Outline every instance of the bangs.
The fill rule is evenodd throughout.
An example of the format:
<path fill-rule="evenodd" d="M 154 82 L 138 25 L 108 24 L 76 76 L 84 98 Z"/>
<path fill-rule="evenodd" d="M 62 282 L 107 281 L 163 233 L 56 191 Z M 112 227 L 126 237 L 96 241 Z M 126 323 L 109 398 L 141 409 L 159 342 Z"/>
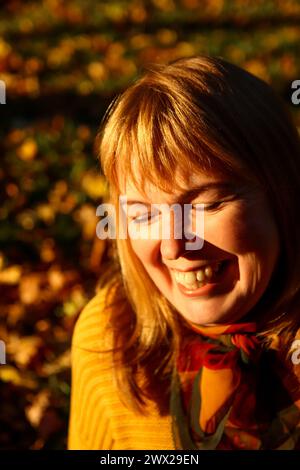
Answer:
<path fill-rule="evenodd" d="M 198 173 L 215 174 L 220 174 L 228 176 L 240 176 L 241 170 L 231 151 L 227 151 L 221 136 L 208 121 L 214 121 L 214 116 L 207 120 L 207 110 L 203 111 L 199 108 L 199 104 L 195 102 L 191 92 L 180 88 L 180 84 L 173 80 L 173 93 L 157 85 L 153 85 L 144 79 L 123 94 L 114 104 L 110 110 L 101 142 L 100 151 L 103 171 L 111 186 L 111 193 L 120 194 L 125 190 L 125 182 L 130 180 L 138 191 L 146 198 L 145 183 L 149 182 L 163 191 L 170 193 L 187 189 L 180 182 L 189 181 L 189 177 Z M 175 172 L 180 175 L 180 180 L 175 176 Z"/>

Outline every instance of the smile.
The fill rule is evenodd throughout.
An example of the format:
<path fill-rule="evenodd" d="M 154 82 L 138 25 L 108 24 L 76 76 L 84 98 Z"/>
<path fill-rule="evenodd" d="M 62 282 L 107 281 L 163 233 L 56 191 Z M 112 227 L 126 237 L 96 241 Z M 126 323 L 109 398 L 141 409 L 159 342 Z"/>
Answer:
<path fill-rule="evenodd" d="M 185 272 L 174 270 L 174 277 L 177 283 L 180 284 L 190 290 L 195 290 L 200 288 L 207 284 L 215 281 L 217 276 L 221 273 L 226 262 L 225 260 L 223 261 L 219 261 L 214 263 L 208 264 L 199 269 Z"/>

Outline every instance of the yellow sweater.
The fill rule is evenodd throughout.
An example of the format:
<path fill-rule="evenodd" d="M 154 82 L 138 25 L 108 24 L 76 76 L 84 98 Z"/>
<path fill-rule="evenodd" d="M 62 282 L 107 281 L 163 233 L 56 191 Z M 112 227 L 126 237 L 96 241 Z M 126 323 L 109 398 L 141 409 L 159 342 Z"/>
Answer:
<path fill-rule="evenodd" d="M 111 347 L 112 343 L 112 338 L 108 331 L 104 336 L 104 328 L 108 318 L 107 312 L 104 308 L 104 289 L 101 289 L 97 294 L 84 308 L 76 324 L 72 341 L 72 373 L 71 404 L 68 440 L 68 449 L 76 450 L 174 450 L 171 427 L 171 416 L 161 416 L 154 402 L 149 401 L 149 416 L 142 416 L 127 408 L 120 399 L 119 392 L 112 373 L 111 360 L 111 354 L 100 353 L 98 348 Z"/>
<path fill-rule="evenodd" d="M 101 289 L 97 294 L 86 306 L 81 313 L 75 327 L 72 342 L 72 377 L 71 400 L 68 441 L 68 449 L 95 450 L 174 450 L 171 426 L 171 415 L 161 416 L 155 403 L 149 400 L 147 404 L 148 416 L 143 416 L 129 409 L 122 403 L 112 370 L 112 354 L 99 353 L 99 349 L 107 349 L 112 347 L 112 333 L 109 329 L 105 331 L 105 327 L 109 319 L 109 309 L 104 309 L 104 299 L 105 289 Z M 288 365 L 294 375 L 300 379 L 300 363 L 295 365 L 289 360 Z M 300 340 L 300 328 L 294 338 Z M 300 399 L 296 400 L 295 405 L 300 406 Z"/>

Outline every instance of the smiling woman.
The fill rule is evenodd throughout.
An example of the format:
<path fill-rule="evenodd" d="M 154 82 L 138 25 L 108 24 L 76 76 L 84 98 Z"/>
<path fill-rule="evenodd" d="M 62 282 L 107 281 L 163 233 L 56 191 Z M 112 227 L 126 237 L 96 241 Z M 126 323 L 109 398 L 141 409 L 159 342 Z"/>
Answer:
<path fill-rule="evenodd" d="M 169 236 L 133 237 L 131 231 L 113 241 L 114 262 L 100 280 L 98 293 L 82 313 L 75 328 L 72 351 L 72 394 L 69 439 L 69 449 L 300 449 L 300 366 L 291 360 L 293 345 L 300 335 L 300 229 L 297 204 L 300 182 L 300 148 L 298 134 L 282 102 L 265 82 L 220 58 L 202 56 L 179 60 L 164 66 L 155 66 L 118 98 L 108 112 L 99 139 L 102 169 L 110 184 L 110 203 L 117 208 L 120 196 L 125 196 L 132 207 L 125 220 L 133 223 L 145 234 L 155 226 L 162 233 L 163 211 L 151 212 L 152 205 L 175 206 L 180 209 L 187 203 L 191 208 L 187 232 L 182 210 L 168 218 Z M 203 233 L 199 234 L 195 227 L 198 204 L 203 208 Z M 187 245 L 188 233 L 203 241 L 196 250 Z M 124 222 L 116 211 L 117 228 Z M 179 223 L 181 236 L 174 236 Z"/>
<path fill-rule="evenodd" d="M 201 251 L 185 252 L 185 238 L 177 239 L 171 237 L 163 239 L 130 239 L 132 250 L 140 261 L 150 277 L 165 297 L 186 319 L 202 325 L 220 322 L 232 322 L 238 320 L 248 313 L 258 302 L 270 282 L 279 254 L 279 237 L 275 222 L 263 192 L 254 187 L 241 188 L 241 184 L 236 183 L 237 190 L 231 181 L 230 190 L 224 190 L 224 185 L 229 186 L 227 177 L 213 176 L 211 171 L 211 175 L 201 174 L 194 178 L 196 184 L 207 187 L 199 201 L 208 206 L 204 214 L 204 244 Z M 154 188 L 150 198 L 155 204 L 159 201 L 167 203 L 169 199 L 168 195 Z M 130 198 L 139 197 L 139 193 L 127 188 L 125 192 Z"/>

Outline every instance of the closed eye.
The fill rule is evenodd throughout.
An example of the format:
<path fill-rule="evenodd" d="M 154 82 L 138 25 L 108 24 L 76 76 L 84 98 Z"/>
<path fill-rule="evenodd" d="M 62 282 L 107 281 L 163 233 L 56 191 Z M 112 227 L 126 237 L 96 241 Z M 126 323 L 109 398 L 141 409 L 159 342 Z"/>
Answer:
<path fill-rule="evenodd" d="M 210 212 L 216 211 L 220 209 L 226 204 L 235 200 L 240 199 L 240 195 L 238 193 L 228 196 L 224 197 L 220 200 L 210 203 L 204 203 L 204 210 L 207 211 L 212 211 Z"/>
<path fill-rule="evenodd" d="M 213 211 L 219 209 L 222 205 L 223 203 L 224 205 L 225 201 L 216 201 L 216 202 L 209 204 L 204 204 L 204 210 L 209 211 Z"/>
<path fill-rule="evenodd" d="M 154 220 L 159 214 L 158 212 L 148 212 L 139 216 L 134 217 L 132 221 L 132 222 L 136 224 L 141 223 L 149 222 Z"/>

